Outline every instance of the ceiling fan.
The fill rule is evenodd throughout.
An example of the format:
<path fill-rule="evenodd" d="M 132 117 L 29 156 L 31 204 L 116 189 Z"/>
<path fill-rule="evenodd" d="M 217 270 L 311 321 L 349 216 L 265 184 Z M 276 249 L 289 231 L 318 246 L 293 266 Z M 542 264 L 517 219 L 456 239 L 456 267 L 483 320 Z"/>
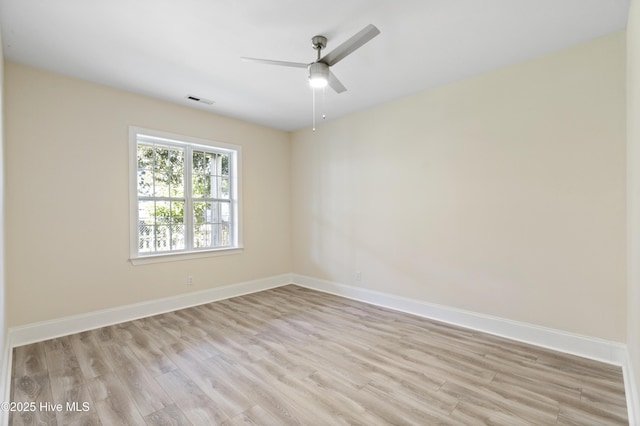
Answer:
<path fill-rule="evenodd" d="M 321 35 L 317 35 L 311 38 L 313 48 L 317 51 L 317 58 L 314 62 L 308 63 L 301 63 L 244 57 L 242 57 L 243 60 L 266 64 L 302 68 L 307 68 L 309 73 L 309 81 L 311 86 L 315 88 L 324 87 L 328 84 L 336 93 L 341 93 L 347 90 L 345 86 L 339 81 L 331 71 L 330 67 L 334 65 L 378 35 L 381 31 L 375 26 L 370 24 L 340 45 L 331 52 L 321 58 L 321 51 L 327 46 L 327 38 Z"/>

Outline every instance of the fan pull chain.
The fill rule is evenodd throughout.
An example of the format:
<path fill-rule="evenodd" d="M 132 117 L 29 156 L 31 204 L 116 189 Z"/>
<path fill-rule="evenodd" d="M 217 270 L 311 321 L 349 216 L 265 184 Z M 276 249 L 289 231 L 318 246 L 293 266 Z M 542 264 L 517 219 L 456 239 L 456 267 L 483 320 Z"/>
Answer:
<path fill-rule="evenodd" d="M 316 130 L 315 124 L 316 120 L 315 105 L 315 88 L 312 88 L 312 117 L 312 123 L 313 128 L 312 129 L 314 133 Z"/>
<path fill-rule="evenodd" d="M 312 119 L 313 125 L 312 129 L 315 133 L 316 129 L 316 89 L 312 87 Z M 322 104 L 321 108 L 322 112 L 322 120 L 326 120 L 326 114 L 323 112 L 326 111 L 326 88 L 322 88 Z"/>
<path fill-rule="evenodd" d="M 326 118 L 326 113 L 325 115 L 326 109 L 326 87 L 325 87 L 321 90 L 323 90 L 322 111 L 323 111 L 322 118 L 324 121 Z"/>

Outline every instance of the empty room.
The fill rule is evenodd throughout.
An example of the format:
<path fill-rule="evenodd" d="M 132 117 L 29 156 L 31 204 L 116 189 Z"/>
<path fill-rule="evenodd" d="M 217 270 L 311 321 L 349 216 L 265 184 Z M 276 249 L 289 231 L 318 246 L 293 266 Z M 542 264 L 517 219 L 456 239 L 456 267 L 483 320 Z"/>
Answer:
<path fill-rule="evenodd" d="M 0 425 L 334 425 L 640 425 L 640 0 L 465 0 L 187 1 L 0 0 Z"/>

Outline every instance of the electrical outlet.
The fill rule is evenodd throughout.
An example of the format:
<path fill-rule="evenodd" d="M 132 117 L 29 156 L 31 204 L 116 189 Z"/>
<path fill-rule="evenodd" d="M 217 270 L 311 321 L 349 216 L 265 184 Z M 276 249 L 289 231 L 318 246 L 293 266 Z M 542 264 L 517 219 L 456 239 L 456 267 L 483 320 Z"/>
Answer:
<path fill-rule="evenodd" d="M 361 273 L 360 271 L 356 271 L 355 274 L 355 280 L 357 281 L 361 281 Z"/>
<path fill-rule="evenodd" d="M 188 275 L 187 278 L 187 285 L 193 285 L 193 277 L 192 275 Z"/>

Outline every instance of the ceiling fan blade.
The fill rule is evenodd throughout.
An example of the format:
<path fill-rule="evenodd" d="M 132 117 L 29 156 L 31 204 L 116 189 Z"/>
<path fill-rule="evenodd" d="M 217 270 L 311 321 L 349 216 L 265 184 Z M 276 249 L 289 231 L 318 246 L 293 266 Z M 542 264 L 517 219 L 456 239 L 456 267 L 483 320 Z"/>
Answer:
<path fill-rule="evenodd" d="M 310 64 L 302 63 L 292 62 L 272 60 L 255 58 L 245 57 L 240 58 L 244 61 L 254 62 L 271 65 L 285 66 L 290 67 L 303 68 L 307 68 Z"/>
<path fill-rule="evenodd" d="M 328 84 L 333 90 L 339 94 L 347 90 L 346 88 L 337 78 L 332 72 L 329 72 Z"/>
<path fill-rule="evenodd" d="M 348 55 L 352 53 L 359 48 L 379 34 L 380 34 L 380 30 L 375 26 L 370 24 L 350 38 L 319 60 L 319 61 L 331 66 L 338 62 Z"/>

